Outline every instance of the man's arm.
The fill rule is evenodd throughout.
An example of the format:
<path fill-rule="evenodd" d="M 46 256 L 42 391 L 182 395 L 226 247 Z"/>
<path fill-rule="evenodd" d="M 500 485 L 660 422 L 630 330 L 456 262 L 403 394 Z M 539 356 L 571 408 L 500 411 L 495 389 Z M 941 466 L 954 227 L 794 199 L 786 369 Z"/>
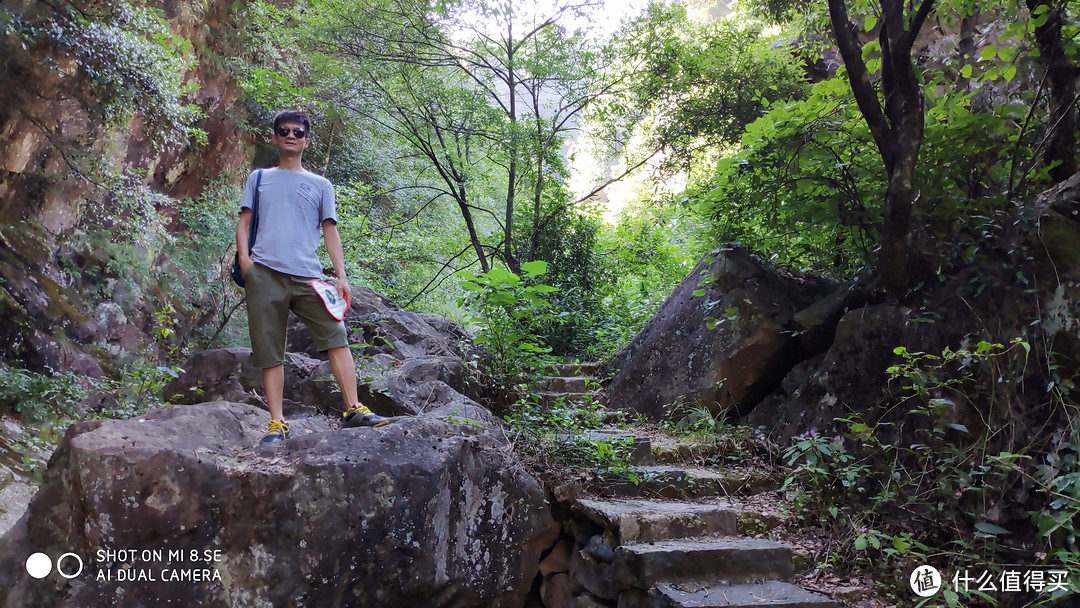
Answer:
<path fill-rule="evenodd" d="M 332 263 L 337 279 L 337 288 L 340 296 L 345 299 L 347 305 L 351 305 L 351 292 L 345 271 L 344 264 L 343 248 L 339 234 L 334 220 L 327 219 L 322 222 L 323 235 L 327 251 Z"/>
<path fill-rule="evenodd" d="M 252 217 L 252 210 L 249 208 L 243 208 L 240 213 L 236 231 L 236 240 L 237 250 L 239 254 L 239 262 L 242 274 L 246 272 L 249 267 L 253 263 L 250 257 L 249 244 L 249 234 Z"/>

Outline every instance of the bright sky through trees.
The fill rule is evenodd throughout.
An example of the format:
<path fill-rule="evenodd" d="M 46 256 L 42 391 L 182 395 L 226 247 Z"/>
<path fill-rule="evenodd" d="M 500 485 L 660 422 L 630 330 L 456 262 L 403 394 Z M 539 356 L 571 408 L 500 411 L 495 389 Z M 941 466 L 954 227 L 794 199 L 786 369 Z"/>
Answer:
<path fill-rule="evenodd" d="M 648 0 L 604 0 L 599 7 L 591 8 L 586 6 L 579 11 L 567 10 L 559 17 L 559 23 L 569 31 L 581 30 L 586 32 L 600 45 L 616 32 L 623 22 L 641 13 L 648 4 Z M 584 137 L 582 132 L 574 130 L 573 138 L 564 149 L 564 153 L 573 154 L 573 160 L 568 162 L 571 174 L 568 184 L 575 197 L 583 196 L 605 180 L 622 172 L 625 168 L 603 166 L 592 152 L 592 144 Z M 586 5 L 586 1 L 575 3 L 564 0 L 538 0 L 534 2 L 513 4 L 519 20 L 516 27 L 526 31 L 529 24 L 552 15 L 567 6 Z M 609 185 L 601 195 L 608 208 L 604 215 L 611 222 L 621 209 L 635 197 L 636 183 L 632 176 L 623 181 Z M 476 14 L 475 18 L 466 20 L 474 26 L 487 22 L 490 28 L 482 28 L 485 34 L 497 39 L 505 33 L 500 30 L 505 25 L 501 18 Z M 458 30 L 461 35 L 469 35 L 466 30 Z M 555 100 L 550 100 L 553 107 L 560 104 Z"/>

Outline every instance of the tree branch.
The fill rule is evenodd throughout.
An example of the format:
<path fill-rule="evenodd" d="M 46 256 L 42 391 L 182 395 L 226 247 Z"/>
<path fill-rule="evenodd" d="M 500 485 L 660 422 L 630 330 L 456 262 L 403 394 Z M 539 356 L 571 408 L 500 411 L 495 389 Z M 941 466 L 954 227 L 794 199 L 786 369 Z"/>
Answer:
<path fill-rule="evenodd" d="M 889 140 L 889 128 L 881 104 L 870 80 L 868 71 L 861 55 L 861 47 L 854 26 L 849 19 L 845 0 L 828 0 L 829 12 L 835 38 L 846 68 L 847 76 L 859 109 L 865 120 L 888 170 L 891 174 L 894 160 Z"/>

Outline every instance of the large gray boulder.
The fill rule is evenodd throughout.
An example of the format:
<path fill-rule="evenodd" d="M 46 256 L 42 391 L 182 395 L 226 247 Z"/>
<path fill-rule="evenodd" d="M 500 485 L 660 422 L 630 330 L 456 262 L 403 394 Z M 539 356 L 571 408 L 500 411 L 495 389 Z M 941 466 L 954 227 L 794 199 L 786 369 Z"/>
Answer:
<path fill-rule="evenodd" d="M 359 396 L 363 403 L 382 416 L 413 415 L 448 406 L 475 406 L 482 386 L 473 380 L 463 360 L 460 345 L 466 334 L 446 319 L 399 309 L 378 293 L 363 287 L 354 287 L 352 303 L 345 319 L 348 336 L 358 368 Z M 185 363 L 180 377 L 166 386 L 163 396 L 172 403 L 194 404 L 218 399 L 262 406 L 262 373 L 252 365 L 251 350 L 243 346 L 199 351 Z M 344 404 L 325 355 L 315 350 L 308 332 L 296 316 L 290 316 L 285 364 L 285 413 L 289 416 L 305 412 L 311 413 L 340 414 Z"/>
<path fill-rule="evenodd" d="M 911 321 L 911 311 L 907 308 L 885 304 L 851 310 L 843 316 L 836 328 L 833 343 L 827 352 L 796 365 L 774 393 L 762 402 L 747 418 L 748 424 L 765 427 L 773 436 L 785 439 L 807 430 L 847 431 L 836 421 L 854 412 L 866 412 L 879 401 L 887 382 L 886 369 L 899 360 L 892 350 L 898 346 L 924 343 L 925 338 L 918 334 L 916 324 Z"/>
<path fill-rule="evenodd" d="M 215 402 L 191 406 L 170 406 L 129 421 L 97 420 L 74 425 L 53 457 L 42 488 L 26 515 L 0 543 L 0 589 L 6 590 L 5 608 L 53 607 L 230 606 L 521 606 L 533 582 L 541 555 L 557 534 L 540 485 L 520 468 L 489 426 L 494 422 L 483 408 L 441 409 L 442 417 L 401 417 L 382 429 L 341 429 L 333 418 L 316 415 L 292 420 L 293 437 L 279 446 L 258 445 L 266 420 L 265 412 L 246 404 Z M 54 559 L 71 552 L 86 566 L 78 576 L 67 580 L 53 570 L 41 581 L 28 576 L 24 561 L 38 551 Z M 69 556 L 61 564 L 68 575 L 76 571 L 76 558 Z M 101 551 L 135 550 L 135 556 L 101 554 Z"/>
<path fill-rule="evenodd" d="M 255 404 L 260 402 L 256 394 L 262 392 L 262 372 L 252 364 L 252 350 L 245 347 L 227 347 L 196 352 L 184 365 L 180 377 L 167 385 L 163 392 L 165 399 L 173 403 L 193 404 L 216 400 L 223 400 Z M 284 395 L 286 399 L 299 401 L 305 381 L 329 375 L 327 363 L 298 353 L 286 353 Z"/>
<path fill-rule="evenodd" d="M 836 320 L 826 313 L 803 315 L 814 327 L 803 327 L 795 317 L 824 296 L 830 286 L 825 280 L 794 276 L 778 270 L 743 249 L 736 247 L 719 250 L 702 259 L 628 346 L 615 355 L 605 370 L 613 376 L 607 392 L 611 406 L 630 408 L 657 420 L 665 417 L 676 402 L 689 402 L 710 408 L 713 412 L 734 408 L 740 415 L 749 411 L 777 386 L 793 365 L 809 356 L 805 334 Z"/>
<path fill-rule="evenodd" d="M 400 309 L 385 297 L 370 289 L 360 286 L 352 287 L 353 299 L 344 319 L 349 335 L 349 341 L 359 353 L 365 356 L 373 356 L 380 353 L 389 355 L 398 360 L 423 356 L 461 357 L 459 343 L 467 339 L 461 329 L 441 317 Z M 309 334 L 298 318 L 291 314 L 286 351 L 302 353 L 315 358 L 323 357 L 315 350 Z"/>

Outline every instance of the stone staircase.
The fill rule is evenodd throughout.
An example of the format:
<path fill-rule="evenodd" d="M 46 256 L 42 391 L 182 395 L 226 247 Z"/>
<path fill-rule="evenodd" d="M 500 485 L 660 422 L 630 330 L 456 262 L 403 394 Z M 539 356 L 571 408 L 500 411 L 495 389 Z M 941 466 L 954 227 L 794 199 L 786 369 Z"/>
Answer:
<path fill-rule="evenodd" d="M 547 366 L 543 371 L 545 375 L 541 383 L 541 390 L 539 394 L 542 403 L 549 405 L 561 399 L 565 401 L 579 401 L 587 397 L 605 404 L 606 398 L 595 379 L 599 372 L 600 365 L 595 363 L 577 363 L 573 364 L 555 364 Z"/>
<path fill-rule="evenodd" d="M 602 441 L 617 438 L 633 442 L 630 470 L 607 472 L 554 489 L 555 511 L 564 524 L 561 538 L 540 563 L 540 598 L 531 605 L 555 608 L 839 608 L 845 604 L 792 585 L 797 566 L 791 547 L 774 541 L 739 535 L 745 521 L 761 522 L 765 518 L 753 513 L 744 513 L 724 502 L 724 498 L 737 495 L 747 496 L 777 488 L 778 480 L 750 471 L 739 472 L 681 466 L 678 449 L 664 451 L 664 465 L 656 466 L 650 438 L 626 429 L 607 428 L 588 432 L 588 440 Z M 550 368 L 546 388 L 564 401 L 598 397 L 586 375 L 597 370 L 589 364 Z"/>

